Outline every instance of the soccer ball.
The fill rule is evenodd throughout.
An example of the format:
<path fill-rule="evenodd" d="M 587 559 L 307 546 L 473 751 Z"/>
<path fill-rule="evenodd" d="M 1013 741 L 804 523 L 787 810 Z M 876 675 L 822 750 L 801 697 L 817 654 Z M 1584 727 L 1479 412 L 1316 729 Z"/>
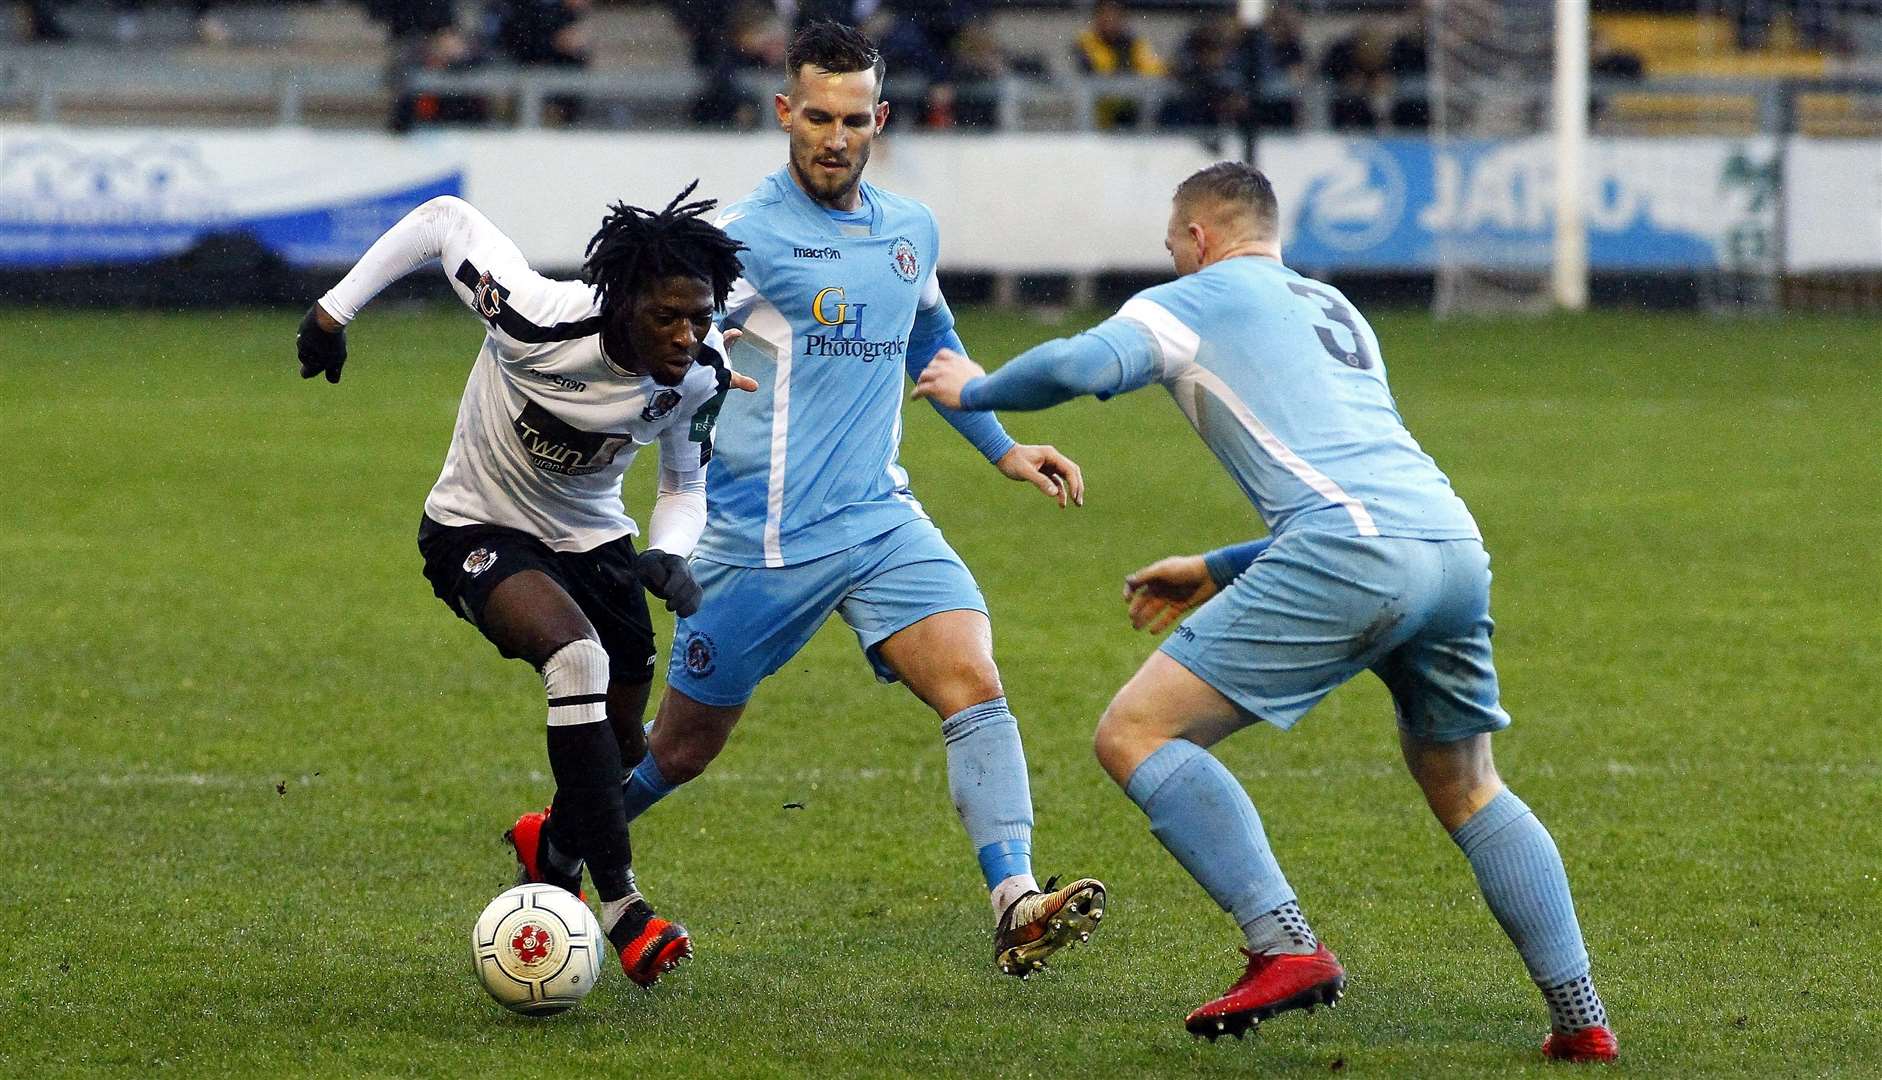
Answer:
<path fill-rule="evenodd" d="M 509 1011 L 545 1016 L 572 1008 L 588 994 L 598 980 L 605 946 L 602 928 L 584 901 L 562 889 L 542 882 L 516 886 L 494 898 L 479 917 L 472 932 L 472 955 L 475 973 L 488 993 Z"/>

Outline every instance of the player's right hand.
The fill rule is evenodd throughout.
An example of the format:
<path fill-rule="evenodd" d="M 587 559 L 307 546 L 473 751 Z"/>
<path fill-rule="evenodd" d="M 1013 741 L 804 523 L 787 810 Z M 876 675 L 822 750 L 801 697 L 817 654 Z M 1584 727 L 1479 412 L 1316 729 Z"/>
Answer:
<path fill-rule="evenodd" d="M 652 595 L 665 601 L 666 610 L 688 618 L 697 612 L 703 596 L 703 590 L 691 573 L 689 563 L 680 556 L 658 549 L 650 548 L 636 556 L 634 569 L 641 582 Z"/>
<path fill-rule="evenodd" d="M 306 379 L 323 374 L 329 383 L 338 383 L 347 355 L 344 326 L 339 326 L 316 302 L 309 310 L 301 322 L 296 339 L 301 378 Z M 330 331 L 325 326 L 331 322 L 336 328 Z"/>
<path fill-rule="evenodd" d="M 1168 629 L 1184 614 L 1205 602 L 1218 591 L 1202 555 L 1165 558 L 1138 570 L 1126 577 L 1124 591 L 1133 628 L 1158 633 Z"/>

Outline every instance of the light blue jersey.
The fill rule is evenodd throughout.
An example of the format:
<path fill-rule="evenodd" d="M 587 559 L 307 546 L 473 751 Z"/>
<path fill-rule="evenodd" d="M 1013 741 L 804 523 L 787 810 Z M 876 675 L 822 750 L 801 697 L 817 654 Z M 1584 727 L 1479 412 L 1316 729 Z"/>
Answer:
<path fill-rule="evenodd" d="M 925 516 L 898 461 L 904 372 L 916 376 L 941 346 L 961 348 L 935 275 L 940 235 L 926 206 L 863 183 L 863 212 L 839 221 L 805 194 L 783 168 L 723 214 L 719 226 L 750 249 L 741 255 L 746 270 L 727 303 L 722 325 L 745 331 L 732 356 L 734 367 L 760 382 L 758 392 L 728 397 L 718 423 L 721 433 L 708 476 L 708 525 L 696 552 L 705 559 L 736 566 L 792 566 L 844 551 Z M 991 415 L 939 410 L 988 460 L 996 460 L 1015 444 Z"/>
<path fill-rule="evenodd" d="M 1113 317 L 1079 337 L 1041 347 L 1037 366 L 1024 356 L 988 379 L 970 383 L 962 401 L 968 407 L 1037 407 L 1081 391 L 1105 397 L 1157 383 L 1166 387 L 1199 434 L 1254 504 L 1272 535 L 1298 530 L 1435 540 L 1481 539 L 1476 524 L 1442 472 L 1406 430 L 1393 401 L 1378 340 L 1362 315 L 1333 287 L 1301 276 L 1274 259 L 1238 256 L 1139 293 Z M 1026 376 L 1043 371 L 1050 362 L 1070 381 L 1044 399 L 1027 398 Z"/>

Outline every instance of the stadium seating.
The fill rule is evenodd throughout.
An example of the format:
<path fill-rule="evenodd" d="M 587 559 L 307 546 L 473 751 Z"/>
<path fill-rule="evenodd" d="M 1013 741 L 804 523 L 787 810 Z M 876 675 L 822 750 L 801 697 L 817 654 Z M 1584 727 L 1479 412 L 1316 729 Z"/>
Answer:
<path fill-rule="evenodd" d="M 357 3 L 319 3 L 233 2 L 217 10 L 231 37 L 217 45 L 200 42 L 184 5 L 149 4 L 134 42 L 120 39 L 112 5 L 67 4 L 60 11 L 72 40 L 59 44 L 0 43 L 0 121 L 251 126 L 280 123 L 368 129 L 385 125 L 397 93 L 388 83 L 395 59 L 384 30 Z M 1882 14 L 1853 23 L 1854 60 L 1803 47 L 1791 25 L 1780 18 L 1763 48 L 1741 50 L 1729 20 L 1720 16 L 1657 12 L 1597 15 L 1596 30 L 1608 45 L 1641 59 L 1645 80 L 1598 84 L 1597 130 L 1614 134 L 1747 133 L 1780 129 L 1827 135 L 1865 135 L 1882 129 L 1882 67 L 1859 46 L 1882 43 Z M 495 126 L 538 126 L 555 113 L 543 104 L 563 94 L 584 100 L 583 125 L 618 128 L 684 127 L 707 77 L 692 68 L 667 4 L 645 1 L 597 5 L 589 16 L 594 59 L 583 69 L 516 68 L 494 63 L 414 75 L 410 89 L 436 95 L 472 95 L 485 104 L 475 114 Z M 998 128 L 1079 131 L 1098 126 L 1102 99 L 1126 99 L 1149 119 L 1179 90 L 1173 79 L 1123 76 L 1092 78 L 1076 72 L 1068 47 L 1087 15 L 1070 2 L 994 6 L 993 34 L 1007 54 L 1027 58 L 1026 72 L 962 88 Z M 1330 44 L 1403 8 L 1400 3 L 1309 0 L 1301 37 L 1311 71 Z M 1133 27 L 1168 58 L 1213 4 L 1151 1 L 1135 6 Z M 1275 73 L 1265 92 L 1288 99 L 1300 128 L 1328 127 L 1332 90 L 1316 77 L 1297 87 Z M 1401 97 L 1424 93 L 1415 78 L 1380 82 L 1376 112 L 1386 118 Z M 902 70 L 892 78 L 891 91 L 918 101 L 926 85 L 921 76 Z M 756 72 L 739 91 L 761 114 L 769 79 Z M 460 24 L 474 30 L 476 4 L 462 3 Z"/>

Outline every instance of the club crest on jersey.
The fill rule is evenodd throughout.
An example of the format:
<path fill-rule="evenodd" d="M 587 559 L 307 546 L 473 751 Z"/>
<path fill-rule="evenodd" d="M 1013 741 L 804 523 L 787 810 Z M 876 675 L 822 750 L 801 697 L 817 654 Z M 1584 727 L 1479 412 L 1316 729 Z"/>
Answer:
<path fill-rule="evenodd" d="M 479 548 L 470 553 L 463 562 L 463 571 L 474 577 L 480 575 L 496 562 L 498 555 L 487 548 Z"/>
<path fill-rule="evenodd" d="M 485 271 L 481 274 L 473 291 L 475 305 L 480 314 L 487 319 L 494 319 L 501 314 L 508 292 L 494 280 L 489 272 Z"/>
<path fill-rule="evenodd" d="M 641 420 L 648 422 L 656 421 L 665 417 L 680 403 L 682 395 L 678 389 L 667 388 L 662 390 L 651 399 L 641 413 Z"/>
<path fill-rule="evenodd" d="M 684 662 L 687 672 L 697 678 L 703 678 L 712 674 L 715 668 L 716 648 L 711 638 L 704 633 L 694 632 L 689 635 L 684 652 Z"/>
<path fill-rule="evenodd" d="M 919 276 L 921 267 L 917 250 L 913 242 L 904 237 L 897 237 L 891 247 L 892 264 L 899 277 L 906 282 L 913 283 Z"/>

